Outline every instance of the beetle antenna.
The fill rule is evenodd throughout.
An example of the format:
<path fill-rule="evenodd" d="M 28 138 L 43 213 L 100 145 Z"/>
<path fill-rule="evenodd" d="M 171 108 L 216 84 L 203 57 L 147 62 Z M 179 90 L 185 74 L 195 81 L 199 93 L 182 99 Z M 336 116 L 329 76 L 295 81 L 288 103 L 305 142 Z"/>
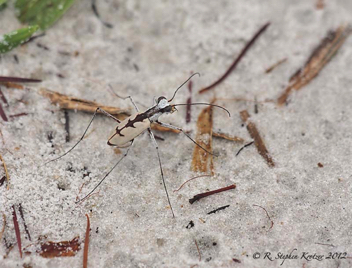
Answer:
<path fill-rule="evenodd" d="M 227 112 L 230 118 L 231 116 L 231 115 L 229 111 L 225 108 L 221 106 L 213 104 L 205 103 L 192 103 L 188 104 L 175 104 L 171 105 L 174 107 L 175 106 L 179 106 L 194 105 L 206 105 L 216 107 L 221 109 Z"/>
<path fill-rule="evenodd" d="M 167 101 L 170 102 L 174 99 L 174 98 L 179 89 L 189 81 L 193 76 L 198 75 L 200 78 L 200 74 L 199 73 L 195 73 L 193 74 L 183 83 L 178 87 L 174 93 L 172 98 L 169 100 Z"/>

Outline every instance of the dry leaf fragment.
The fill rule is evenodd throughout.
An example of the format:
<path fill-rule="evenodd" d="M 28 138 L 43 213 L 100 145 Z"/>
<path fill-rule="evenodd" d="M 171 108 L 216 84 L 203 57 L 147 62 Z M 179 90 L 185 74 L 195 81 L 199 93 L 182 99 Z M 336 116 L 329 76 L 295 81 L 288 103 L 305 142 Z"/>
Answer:
<path fill-rule="evenodd" d="M 289 84 L 286 88 L 282 95 L 278 99 L 278 104 L 281 105 L 285 104 L 288 97 L 292 90 L 298 90 L 307 85 L 310 81 L 316 77 L 323 68 L 332 58 L 337 52 L 351 32 L 350 28 L 346 26 L 340 26 L 334 31 L 329 32 L 316 49 L 314 49 L 311 55 L 305 64 L 303 68 L 299 69 L 289 80 Z"/>
<path fill-rule="evenodd" d="M 240 112 L 240 115 L 243 122 L 247 124 L 247 129 L 250 135 L 254 140 L 255 145 L 259 153 L 266 161 L 270 168 L 275 166 L 275 164 L 268 151 L 254 123 L 247 120 L 250 116 L 248 112 L 248 111 L 245 110 Z"/>
<path fill-rule="evenodd" d="M 213 116 L 213 112 L 212 105 L 202 110 L 198 118 L 197 125 L 197 129 L 196 142 L 202 147 L 208 151 L 212 153 L 212 136 Z M 208 173 L 209 168 L 212 176 L 214 172 L 213 161 L 213 156 L 206 152 L 201 148 L 199 146 L 195 145 L 193 153 L 192 164 L 192 171 L 199 172 Z"/>

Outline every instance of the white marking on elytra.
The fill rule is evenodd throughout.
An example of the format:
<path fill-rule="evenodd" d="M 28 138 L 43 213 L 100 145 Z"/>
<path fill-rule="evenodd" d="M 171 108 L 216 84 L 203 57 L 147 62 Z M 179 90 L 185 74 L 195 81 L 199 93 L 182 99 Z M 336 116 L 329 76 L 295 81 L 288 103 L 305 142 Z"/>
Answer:
<path fill-rule="evenodd" d="M 180 131 L 194 143 L 208 153 L 212 154 L 200 145 L 193 139 L 181 128 L 171 125 L 163 123 L 158 121 L 159 117 L 164 114 L 170 114 L 177 111 L 176 106 L 195 105 L 206 105 L 220 108 L 226 111 L 230 117 L 229 111 L 223 107 L 217 105 L 206 103 L 176 104 L 170 104 L 174 98 L 179 89 L 191 79 L 195 75 L 200 73 L 195 73 L 188 78 L 182 85 L 178 87 L 174 93 L 172 98 L 169 100 L 162 96 L 155 100 L 155 105 L 143 112 L 139 112 L 139 110 L 131 96 L 122 97 L 112 91 L 111 87 L 109 84 L 110 89 L 114 95 L 120 98 L 125 99 L 129 98 L 136 110 L 136 112 L 122 121 L 100 108 L 97 108 L 85 131 L 82 136 L 74 146 L 62 155 L 45 163 L 46 164 L 59 159 L 63 157 L 73 150 L 83 139 L 98 112 L 100 112 L 116 121 L 118 124 L 113 133 L 108 140 L 108 145 L 120 148 L 128 148 L 124 154 L 119 160 L 91 191 L 83 198 L 76 202 L 77 203 L 81 202 L 88 198 L 100 185 L 114 169 L 127 155 L 133 144 L 134 139 L 145 131 L 147 130 L 156 149 L 157 153 L 162 180 L 166 194 L 168 202 L 170 206 L 173 217 L 175 217 L 165 182 L 161 160 L 157 143 L 151 130 L 151 124 L 156 123 L 164 127 Z"/>

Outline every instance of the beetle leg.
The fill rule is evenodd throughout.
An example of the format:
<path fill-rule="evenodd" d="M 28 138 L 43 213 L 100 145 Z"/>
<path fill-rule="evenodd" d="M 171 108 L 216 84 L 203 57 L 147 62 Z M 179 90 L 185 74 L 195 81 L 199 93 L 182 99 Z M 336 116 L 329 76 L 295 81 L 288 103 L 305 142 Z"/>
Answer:
<path fill-rule="evenodd" d="M 106 173 L 99 183 L 83 198 L 78 201 L 76 201 L 76 204 L 81 202 L 88 198 L 101 184 L 108 176 L 116 167 L 128 154 L 128 153 L 131 148 L 133 144 L 133 140 L 132 140 L 130 145 L 125 153 L 113 167 L 112 167 L 108 173 Z"/>
<path fill-rule="evenodd" d="M 115 120 L 116 122 L 121 123 L 121 121 L 109 113 L 99 107 L 98 106 L 97 111 L 103 112 L 101 113 Z"/>
<path fill-rule="evenodd" d="M 149 127 L 148 130 L 148 131 L 152 141 L 155 146 L 157 153 L 161 175 L 164 187 L 167 197 L 168 202 L 170 206 L 173 217 L 175 218 L 175 217 L 172 206 L 170 200 L 169 196 L 165 182 L 162 166 L 160 157 L 158 145 L 156 141 L 153 133 Z"/>
<path fill-rule="evenodd" d="M 103 114 L 113 119 L 119 123 L 120 123 L 120 120 L 119 120 L 112 115 L 102 109 L 98 107 L 95 111 L 92 118 L 89 123 L 81 138 L 80 138 L 76 144 L 63 154 L 60 156 L 51 160 L 50 160 L 43 165 L 45 165 L 49 163 L 59 159 L 63 157 L 73 150 L 83 139 L 85 136 L 89 128 L 98 112 L 99 110 Z"/>
<path fill-rule="evenodd" d="M 199 144 L 192 138 L 181 128 L 168 124 L 162 122 L 156 121 L 154 122 L 164 127 L 171 129 L 177 130 L 181 132 L 187 137 L 195 144 L 206 152 L 210 154 L 211 155 L 213 155 L 218 156 L 210 152 L 203 147 Z"/>

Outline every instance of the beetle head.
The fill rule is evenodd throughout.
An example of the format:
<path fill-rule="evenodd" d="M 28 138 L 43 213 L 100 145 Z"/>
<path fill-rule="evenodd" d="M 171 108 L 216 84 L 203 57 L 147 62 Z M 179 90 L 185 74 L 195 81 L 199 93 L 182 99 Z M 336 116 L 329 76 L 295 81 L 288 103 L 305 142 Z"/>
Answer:
<path fill-rule="evenodd" d="M 164 96 L 160 96 L 157 100 L 157 105 L 156 105 L 160 111 L 160 112 L 165 113 L 172 113 L 176 111 L 177 110 L 172 104 L 171 106 L 169 102 Z"/>

